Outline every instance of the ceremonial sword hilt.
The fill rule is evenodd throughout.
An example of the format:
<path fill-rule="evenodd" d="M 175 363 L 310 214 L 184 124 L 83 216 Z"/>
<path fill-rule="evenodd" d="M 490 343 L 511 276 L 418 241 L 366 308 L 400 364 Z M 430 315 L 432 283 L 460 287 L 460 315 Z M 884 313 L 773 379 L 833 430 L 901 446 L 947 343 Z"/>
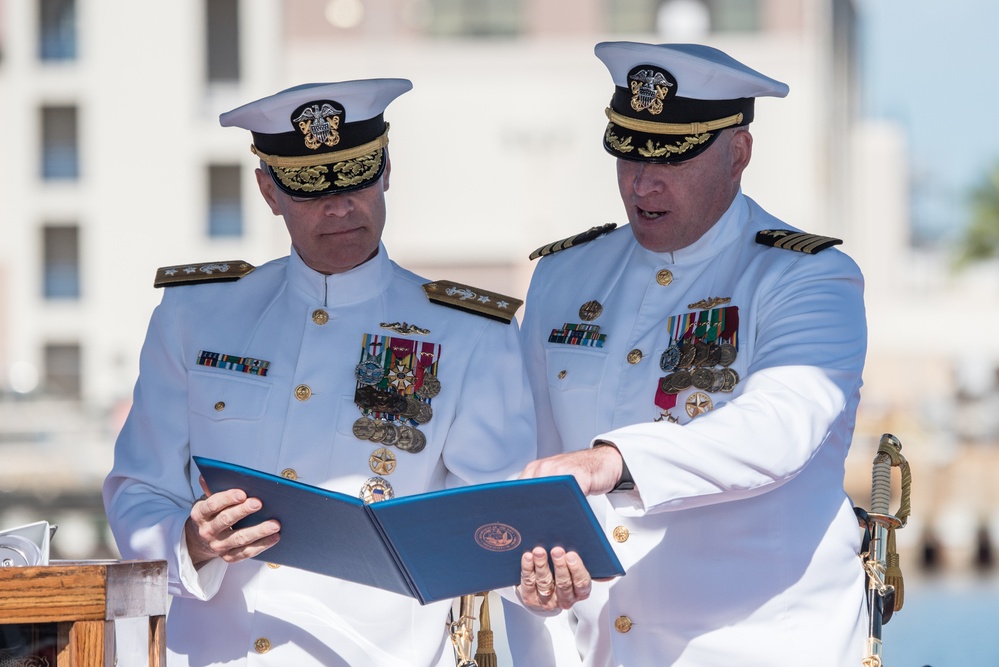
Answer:
<path fill-rule="evenodd" d="M 882 667 L 882 625 L 890 619 L 893 612 L 901 609 L 903 602 L 903 585 L 898 555 L 895 546 L 895 530 L 905 526 L 910 512 L 911 476 L 908 464 L 901 454 L 901 442 L 892 434 L 883 434 L 873 463 L 872 478 L 871 511 L 865 514 L 865 525 L 870 535 L 869 547 L 865 555 L 864 566 L 868 579 L 869 633 L 863 667 Z M 899 467 L 901 472 L 901 499 L 897 516 L 890 513 L 892 467 Z"/>

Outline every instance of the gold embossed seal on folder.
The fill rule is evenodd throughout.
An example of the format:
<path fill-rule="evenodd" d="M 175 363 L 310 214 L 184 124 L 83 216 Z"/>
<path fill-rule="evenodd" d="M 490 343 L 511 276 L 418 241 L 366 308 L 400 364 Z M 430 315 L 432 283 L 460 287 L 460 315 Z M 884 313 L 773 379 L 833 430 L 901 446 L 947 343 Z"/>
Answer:
<path fill-rule="evenodd" d="M 495 522 L 481 525 L 475 532 L 475 540 L 477 544 L 487 550 L 499 552 L 509 551 L 518 547 L 522 542 L 521 534 L 513 527 L 503 523 Z"/>

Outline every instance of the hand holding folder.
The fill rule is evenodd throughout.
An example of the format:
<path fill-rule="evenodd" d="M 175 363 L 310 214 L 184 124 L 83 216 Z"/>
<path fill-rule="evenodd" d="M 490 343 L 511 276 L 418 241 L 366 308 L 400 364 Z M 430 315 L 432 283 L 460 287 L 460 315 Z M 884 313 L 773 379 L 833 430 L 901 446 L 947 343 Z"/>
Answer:
<path fill-rule="evenodd" d="M 402 497 L 366 505 L 360 499 L 218 460 L 194 456 L 194 461 L 211 490 L 237 488 L 262 501 L 263 509 L 234 526 L 238 528 L 274 518 L 281 523 L 281 540 L 262 554 L 260 559 L 388 590 L 417 599 L 422 604 L 519 584 L 521 555 L 539 545 L 549 551 L 556 545 L 579 554 L 594 579 L 624 575 L 624 571 L 573 477 L 565 476 L 499 482 Z"/>

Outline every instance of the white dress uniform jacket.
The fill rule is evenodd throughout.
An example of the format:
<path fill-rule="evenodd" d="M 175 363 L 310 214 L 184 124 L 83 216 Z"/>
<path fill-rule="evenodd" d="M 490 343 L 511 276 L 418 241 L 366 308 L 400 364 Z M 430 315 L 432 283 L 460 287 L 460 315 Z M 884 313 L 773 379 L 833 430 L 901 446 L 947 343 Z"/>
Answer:
<path fill-rule="evenodd" d="M 428 442 L 421 453 L 392 449 L 398 464 L 391 474 L 381 473 L 399 496 L 515 477 L 535 455 L 535 425 L 516 327 L 429 302 L 418 277 L 394 264 L 381 246 L 376 257 L 347 273 L 325 276 L 309 269 L 296 254 L 270 262 L 237 281 L 168 288 L 153 314 L 143 349 L 132 409 L 116 444 L 114 467 L 104 485 L 105 508 L 124 558 L 167 559 L 171 603 L 167 625 L 169 665 L 384 666 L 455 664 L 444 626 L 450 606 L 446 601 L 425 606 L 407 597 L 287 567 L 269 567 L 262 558 L 227 565 L 218 558 L 195 570 L 186 548 L 183 526 L 196 499 L 202 494 L 192 455 L 220 459 L 354 496 L 374 473 L 368 459 L 381 445 L 354 437 L 351 426 L 362 414 L 355 402 L 355 367 L 361 359 L 365 333 L 437 343 L 437 374 L 442 390 L 432 399 L 433 417 L 421 428 Z M 196 363 L 203 351 L 269 361 L 266 377 Z M 424 335 L 402 336 L 379 325 L 399 321 L 430 330 Z"/>
<path fill-rule="evenodd" d="M 759 230 L 788 228 L 740 192 L 725 215 L 694 245 L 672 253 L 653 253 L 639 246 L 629 228 L 540 259 L 529 290 L 522 332 L 538 414 L 539 456 L 586 448 L 599 438 L 615 443 L 632 474 L 637 488 L 591 499 L 628 574 L 610 583 L 595 583 L 593 597 L 573 607 L 577 646 L 586 667 L 672 665 L 711 667 L 828 666 L 857 665 L 863 654 L 865 633 L 864 578 L 858 554 L 861 534 L 843 485 L 844 464 L 853 432 L 867 345 L 862 275 L 852 260 L 834 248 L 813 255 L 757 244 L 754 238 Z M 675 407 L 656 405 L 658 383 L 666 376 L 659 363 L 673 336 L 702 311 L 738 326 L 727 334 L 739 352 L 730 367 L 740 378 L 730 392 L 690 387 L 675 394 Z M 603 346 L 556 342 L 566 323 L 598 325 Z M 595 299 L 603 311 L 593 320 L 581 319 L 580 307 Z"/>

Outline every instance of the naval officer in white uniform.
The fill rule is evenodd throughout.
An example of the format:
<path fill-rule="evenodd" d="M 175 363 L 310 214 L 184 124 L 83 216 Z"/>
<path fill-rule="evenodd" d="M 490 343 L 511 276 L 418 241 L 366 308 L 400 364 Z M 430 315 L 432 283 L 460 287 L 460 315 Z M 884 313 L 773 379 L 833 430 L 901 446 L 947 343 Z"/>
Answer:
<path fill-rule="evenodd" d="M 420 606 L 415 599 L 287 567 L 271 567 L 260 554 L 282 537 L 274 520 L 233 531 L 229 527 L 261 506 L 239 489 L 203 489 L 192 455 L 220 459 L 371 501 L 515 477 L 535 455 L 535 421 L 513 314 L 520 302 L 494 293 L 442 282 L 430 283 L 392 262 L 380 240 L 386 217 L 385 196 L 391 171 L 384 108 L 412 85 L 402 78 L 301 85 L 222 114 L 221 124 L 251 130 L 260 192 L 275 215 L 283 217 L 291 238 L 291 254 L 256 267 L 240 262 L 164 267 L 156 277 L 165 294 L 151 317 L 130 413 L 116 444 L 114 466 L 104 485 L 105 507 L 123 557 L 168 560 L 171 603 L 167 624 L 169 666 L 419 666 L 456 664 L 444 626 L 451 606 L 446 602 Z M 419 233 L 419 219 L 406 211 L 395 219 Z"/>
<path fill-rule="evenodd" d="M 865 641 L 864 575 L 858 555 L 861 533 L 843 485 L 844 464 L 853 434 L 866 350 L 862 273 L 834 239 L 805 233 L 773 217 L 741 191 L 740 178 L 750 161 L 755 97 L 784 97 L 788 87 L 705 45 L 597 44 L 596 55 L 607 66 L 615 86 L 602 143 L 617 162 L 618 183 L 629 225 L 612 230 L 607 226 L 540 248 L 521 330 L 537 410 L 541 459 L 527 468 L 525 477 L 572 473 L 589 496 L 628 574 L 611 582 L 595 582 L 590 596 L 569 610 L 581 663 L 589 667 L 669 665 L 699 667 L 841 667 L 861 661 Z M 541 553 L 534 563 L 541 590 L 555 583 L 554 594 L 542 597 L 522 586 L 523 599 L 537 609 L 565 607 L 560 597 L 581 597 L 573 585 L 573 562 L 557 564 L 553 580 Z"/>

